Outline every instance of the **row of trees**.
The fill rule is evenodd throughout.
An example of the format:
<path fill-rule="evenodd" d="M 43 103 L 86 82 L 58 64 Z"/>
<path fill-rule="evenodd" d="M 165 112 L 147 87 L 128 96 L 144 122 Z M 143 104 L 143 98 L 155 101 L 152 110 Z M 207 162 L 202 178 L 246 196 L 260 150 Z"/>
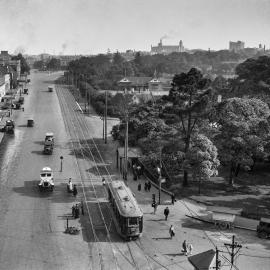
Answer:
<path fill-rule="evenodd" d="M 233 71 L 237 64 L 246 59 L 245 55 L 225 50 L 215 52 L 199 51 L 192 54 L 184 52 L 185 53 L 174 53 L 167 55 L 143 55 L 139 52 L 136 53 L 133 61 L 126 61 L 119 52 L 112 55 L 109 54 L 105 55 L 101 54 L 93 57 L 83 57 L 70 63 L 68 69 L 71 74 L 87 74 L 87 82 L 97 89 L 117 89 L 117 83 L 124 75 L 129 76 L 153 76 L 155 71 L 156 71 L 158 75 L 167 74 L 179 74 L 183 72 L 186 72 L 193 67 L 197 67 L 201 69 L 203 73 L 221 74 L 219 75 L 230 73 Z"/>
<path fill-rule="evenodd" d="M 51 71 L 60 70 L 62 68 L 60 59 L 54 58 L 52 58 L 45 61 L 41 60 L 39 60 L 34 62 L 33 66 L 35 69 L 44 70 L 53 70 Z"/>
<path fill-rule="evenodd" d="M 129 145 L 137 145 L 142 148 L 144 155 L 143 162 L 154 169 L 162 158 L 164 165 L 164 173 L 172 179 L 174 175 L 178 175 L 180 171 L 184 171 L 184 185 L 188 185 L 188 175 L 192 173 L 193 177 L 200 180 L 216 174 L 220 164 L 228 166 L 229 170 L 228 176 L 230 184 L 233 184 L 234 177 L 239 173 L 240 169 L 251 170 L 257 161 L 269 155 L 269 107 L 267 103 L 269 96 L 268 76 L 270 68 L 269 57 L 262 56 L 255 60 L 248 60 L 239 65 L 236 69 L 238 78 L 228 81 L 223 78 L 219 77 L 212 81 L 204 76 L 198 69 L 192 68 L 187 72 L 178 73 L 174 76 L 171 90 L 169 96 L 165 96 L 158 100 L 139 105 L 132 104 L 130 94 L 124 95 L 108 96 L 109 112 L 121 118 L 121 124 L 113 128 L 113 137 L 124 143 L 125 122 L 127 111 L 129 118 Z M 85 68 L 91 71 L 93 76 L 88 76 L 89 83 L 110 68 L 103 61 L 110 63 L 108 56 L 96 56 L 89 67 L 89 60 L 85 58 L 79 62 L 73 62 L 70 69 L 78 74 L 85 72 Z M 102 115 L 104 108 L 104 94 L 99 94 L 92 87 L 91 100 Z M 115 54 L 112 65 L 124 65 L 123 60 L 119 54 Z M 134 61 L 136 66 L 140 67 L 141 56 L 137 55 Z M 218 103 L 217 98 L 218 93 L 223 95 L 223 101 Z M 86 87 L 84 82 L 80 84 Z"/>
<path fill-rule="evenodd" d="M 240 169 L 251 170 L 257 160 L 262 159 L 269 155 L 269 130 L 269 120 L 270 112 L 268 104 L 257 98 L 244 98 L 234 97 L 225 99 L 219 103 L 213 100 L 214 91 L 210 80 L 204 78 L 201 72 L 194 68 L 188 72 L 175 75 L 169 96 L 165 96 L 155 103 L 151 102 L 146 105 L 131 107 L 129 122 L 130 140 L 133 145 L 138 145 L 144 150 L 145 160 L 151 160 L 152 168 L 156 167 L 161 154 L 167 165 L 171 168 L 169 173 L 177 175 L 181 168 L 184 172 L 183 186 L 188 184 L 188 174 L 192 173 L 194 178 L 203 179 L 216 174 L 220 163 L 229 167 L 228 183 L 232 184 Z M 122 123 L 114 134 L 119 140 L 124 140 L 124 123 Z"/>

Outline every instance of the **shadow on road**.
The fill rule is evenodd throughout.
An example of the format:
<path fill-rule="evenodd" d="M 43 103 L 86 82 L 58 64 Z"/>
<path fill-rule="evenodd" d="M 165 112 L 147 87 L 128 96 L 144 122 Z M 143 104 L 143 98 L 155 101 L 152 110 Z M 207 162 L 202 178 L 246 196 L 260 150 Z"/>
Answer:
<path fill-rule="evenodd" d="M 35 150 L 31 151 L 31 153 L 39 155 L 44 155 L 45 156 L 43 152 L 43 150 Z"/>

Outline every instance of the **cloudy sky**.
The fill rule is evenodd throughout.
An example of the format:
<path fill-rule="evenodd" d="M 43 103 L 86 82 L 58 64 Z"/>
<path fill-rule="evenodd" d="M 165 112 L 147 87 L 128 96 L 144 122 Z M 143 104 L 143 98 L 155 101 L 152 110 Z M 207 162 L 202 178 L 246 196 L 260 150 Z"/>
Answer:
<path fill-rule="evenodd" d="M 178 43 L 180 39 L 183 40 L 184 46 L 191 49 L 198 48 L 206 49 L 210 48 L 215 50 L 228 48 L 229 40 L 235 41 L 240 40 L 244 41 L 247 47 L 258 47 L 258 43 L 265 44 L 266 48 L 270 48 L 270 0 L 0 0 L 0 50 L 7 50 L 12 53 L 20 51 L 29 54 L 49 53 L 54 54 L 88 54 L 105 53 L 109 49 L 113 52 L 117 50 L 122 51 L 129 49 L 149 51 L 151 46 L 157 44 L 162 37 L 164 44 L 173 45 Z"/>

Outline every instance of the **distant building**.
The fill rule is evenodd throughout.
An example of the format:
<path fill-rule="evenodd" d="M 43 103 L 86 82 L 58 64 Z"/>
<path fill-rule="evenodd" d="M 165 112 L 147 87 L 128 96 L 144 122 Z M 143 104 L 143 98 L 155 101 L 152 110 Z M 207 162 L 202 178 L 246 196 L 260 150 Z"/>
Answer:
<path fill-rule="evenodd" d="M 151 54 L 169 54 L 175 52 L 183 52 L 185 51 L 182 40 L 181 39 L 178 45 L 163 45 L 162 42 L 162 38 L 156 47 L 151 45 Z"/>
<path fill-rule="evenodd" d="M 229 50 L 231 51 L 238 52 L 244 49 L 244 47 L 245 43 L 243 41 L 239 41 L 235 42 L 230 41 L 229 44 Z"/>
<path fill-rule="evenodd" d="M 157 78 L 155 74 L 154 77 L 125 77 L 121 79 L 118 83 L 118 85 L 121 91 L 127 91 L 132 93 L 136 92 L 137 93 L 149 92 L 153 95 L 163 95 L 168 94 L 169 91 L 171 87 L 171 83 L 172 79 L 170 78 L 164 78 L 166 77 Z"/>
<path fill-rule="evenodd" d="M 20 60 L 11 60 L 12 58 L 8 53 L 8 51 L 1 51 L 0 58 L 0 66 L 4 67 L 4 68 L 7 72 L 11 74 L 11 73 L 13 74 L 9 76 L 11 76 L 13 81 L 15 81 L 20 77 L 21 71 L 21 64 Z M 13 83 L 12 84 L 13 86 Z"/>

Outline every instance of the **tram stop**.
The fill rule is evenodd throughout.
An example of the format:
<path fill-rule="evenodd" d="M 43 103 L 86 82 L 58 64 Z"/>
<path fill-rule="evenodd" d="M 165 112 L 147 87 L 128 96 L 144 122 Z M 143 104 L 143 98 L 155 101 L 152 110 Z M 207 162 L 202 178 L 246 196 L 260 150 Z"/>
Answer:
<path fill-rule="evenodd" d="M 141 149 L 137 147 L 128 147 L 127 155 L 128 167 L 130 168 L 132 164 L 138 160 L 142 155 Z M 118 147 L 116 151 L 116 155 L 117 159 L 116 163 L 116 167 L 120 169 L 120 172 L 124 172 L 123 171 L 125 164 L 125 156 L 126 158 L 125 152 L 125 148 L 123 147 Z"/>

